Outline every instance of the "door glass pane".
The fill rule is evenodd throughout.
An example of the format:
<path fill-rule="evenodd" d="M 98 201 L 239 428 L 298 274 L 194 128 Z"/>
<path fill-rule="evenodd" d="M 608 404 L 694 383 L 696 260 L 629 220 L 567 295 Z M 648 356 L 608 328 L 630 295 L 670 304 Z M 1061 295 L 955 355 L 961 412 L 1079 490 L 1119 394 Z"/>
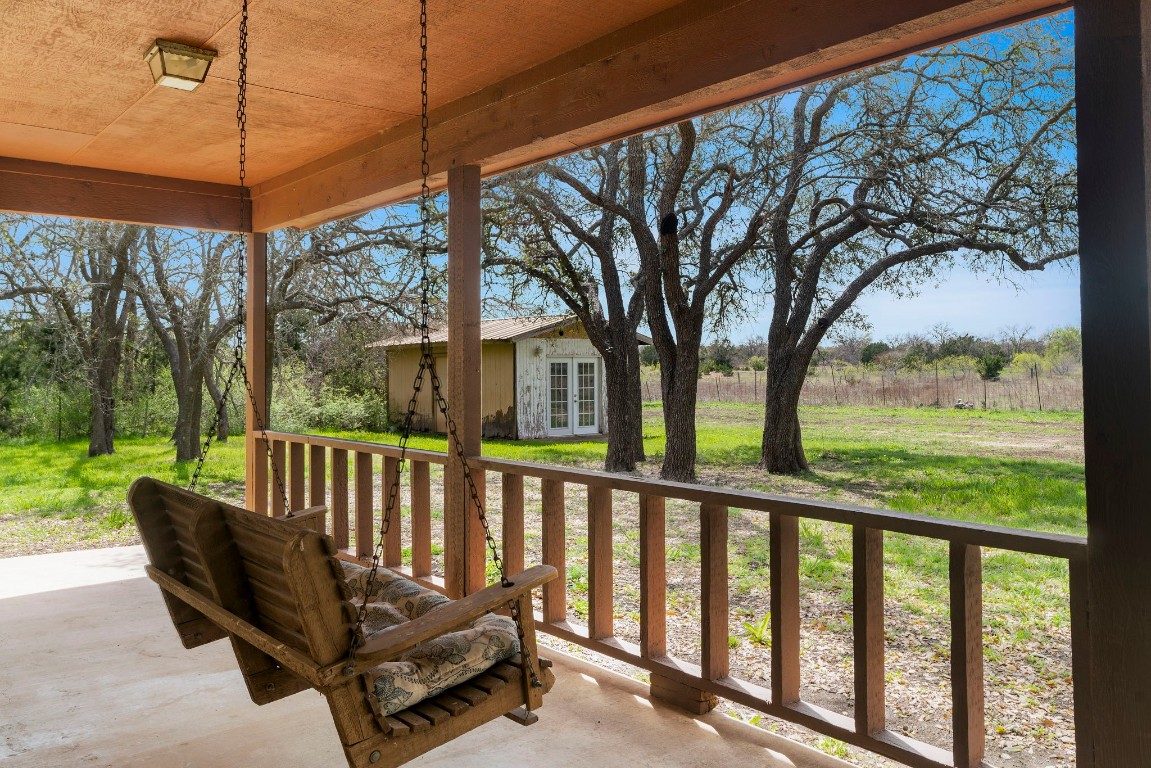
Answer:
<path fill-rule="evenodd" d="M 552 361 L 549 366 L 549 403 L 550 429 L 565 429 L 569 427 L 569 368 L 567 362 L 558 362 Z"/>
<path fill-rule="evenodd" d="M 596 423 L 596 366 L 594 361 L 577 362 L 577 389 L 578 427 L 594 427 Z"/>

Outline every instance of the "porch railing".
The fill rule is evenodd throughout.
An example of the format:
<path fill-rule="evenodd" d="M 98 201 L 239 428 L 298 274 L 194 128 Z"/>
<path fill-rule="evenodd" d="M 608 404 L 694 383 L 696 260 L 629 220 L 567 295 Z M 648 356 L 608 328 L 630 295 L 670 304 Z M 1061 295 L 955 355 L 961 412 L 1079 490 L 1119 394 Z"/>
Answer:
<path fill-rule="evenodd" d="M 587 515 L 587 626 L 569 621 L 566 577 L 546 584 L 536 618 L 538 630 L 650 672 L 653 694 L 690 707 L 713 694 L 918 768 L 975 768 L 984 765 L 985 739 L 981 549 L 988 548 L 1067 559 L 1069 566 L 1077 766 L 1087 768 L 1093 764 L 1087 724 L 1086 542 L 1085 538 L 936 519 L 917 515 L 547 465 L 478 457 L 475 468 L 502 476 L 502 554 L 510 573 L 522 570 L 525 558 L 525 478 L 539 478 L 542 560 L 567 576 L 568 520 L 572 514 Z M 949 550 L 951 696 L 953 744 L 950 752 L 887 729 L 885 719 L 884 595 L 883 558 L 886 531 L 946 542 Z M 799 521 L 805 519 L 849 525 L 852 531 L 854 692 L 853 718 L 804 701 L 800 693 L 800 584 Z M 286 481 L 293 510 L 328 500 L 333 537 L 340 548 L 357 557 L 370 557 L 384 497 L 382 477 L 391 477 L 400 451 L 394 446 L 315 436 L 271 432 L 272 458 Z M 729 509 L 760 511 L 769 515 L 771 682 L 767 688 L 732 676 L 729 659 Z M 671 498 L 699 504 L 701 649 L 699 665 L 668 655 L 666 503 Z M 441 590 L 444 581 L 433 574 L 431 465 L 445 465 L 446 453 L 409 450 L 409 565 L 404 565 L 401 525 L 393 524 L 384 548 L 383 564 Z M 637 495 L 639 511 L 639 643 L 616 637 L 613 538 L 613 491 Z M 565 492 L 565 485 L 585 487 L 586 510 L 569 509 Z M 271 493 L 275 514 L 284 504 Z M 354 531 L 349 531 L 349 512 L 354 512 Z"/>

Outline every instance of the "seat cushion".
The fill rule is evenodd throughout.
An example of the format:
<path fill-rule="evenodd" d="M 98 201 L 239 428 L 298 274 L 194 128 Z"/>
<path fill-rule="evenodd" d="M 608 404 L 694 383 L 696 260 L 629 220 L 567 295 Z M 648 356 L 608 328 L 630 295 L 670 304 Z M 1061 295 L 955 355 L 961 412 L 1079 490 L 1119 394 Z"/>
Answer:
<path fill-rule="evenodd" d="M 415 646 L 395 660 L 381 664 L 368 672 L 369 686 L 377 701 L 377 713 L 386 716 L 404 709 L 468 680 L 519 651 L 519 644 L 515 625 L 511 618 L 489 613 L 479 618 L 463 629 L 447 633 Z M 419 617 L 438 606 L 451 601 L 445 596 L 381 568 L 371 588 L 364 627 L 365 639 L 369 639 L 398 625 Z M 345 579 L 358 606 L 368 588 L 368 569 L 351 563 L 343 562 Z"/>

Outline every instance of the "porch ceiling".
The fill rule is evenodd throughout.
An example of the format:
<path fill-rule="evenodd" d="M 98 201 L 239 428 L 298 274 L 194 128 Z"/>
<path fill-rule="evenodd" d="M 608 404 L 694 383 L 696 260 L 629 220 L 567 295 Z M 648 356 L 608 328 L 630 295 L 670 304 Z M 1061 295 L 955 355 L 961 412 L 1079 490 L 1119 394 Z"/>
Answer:
<path fill-rule="evenodd" d="M 433 112 L 432 161 L 437 187 L 452 164 L 480 164 L 486 174 L 513 168 L 946 39 L 1067 5 L 1059 0 L 832 0 L 796 4 L 773 0 L 585 0 L 576 4 L 567 0 L 433 0 L 430 4 L 430 104 Z M 9 3 L 0 48 L 0 156 L 178 179 L 231 184 L 236 180 L 235 86 L 238 0 L 201 0 L 197 2 L 74 0 L 65 11 L 57 4 Z M 254 226 L 262 231 L 286 225 L 307 226 L 411 196 L 418 176 L 417 116 L 419 105 L 416 4 L 411 0 L 250 0 L 249 182 L 254 186 Z M 206 83 L 191 93 L 154 86 L 141 56 L 157 36 L 221 51 Z M 10 201 L 0 178 L 0 209 L 81 215 L 52 201 Z M 37 166 L 37 175 L 56 176 L 50 166 Z"/>

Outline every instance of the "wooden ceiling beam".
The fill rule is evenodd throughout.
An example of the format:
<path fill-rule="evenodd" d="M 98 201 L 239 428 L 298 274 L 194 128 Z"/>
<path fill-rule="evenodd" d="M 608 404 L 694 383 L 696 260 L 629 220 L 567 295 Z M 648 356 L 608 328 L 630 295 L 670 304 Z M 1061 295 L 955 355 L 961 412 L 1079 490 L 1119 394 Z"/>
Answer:
<path fill-rule="evenodd" d="M 12 158 L 0 157 L 0 210 L 17 213 L 119 221 L 151 225 L 222 231 L 250 231 L 250 221 L 241 221 L 240 202 L 241 187 L 235 186 Z"/>
<path fill-rule="evenodd" d="M 443 189 L 448 168 L 474 163 L 488 176 L 701 114 L 1007 24 L 1069 7 L 1067 0 L 824 0 L 796 3 L 761 0 L 691 0 L 433 111 L 430 138 L 433 189 Z M 412 120 L 253 187 L 253 226 L 262 232 L 286 226 L 306 227 L 410 198 L 419 191 L 418 121 Z"/>

